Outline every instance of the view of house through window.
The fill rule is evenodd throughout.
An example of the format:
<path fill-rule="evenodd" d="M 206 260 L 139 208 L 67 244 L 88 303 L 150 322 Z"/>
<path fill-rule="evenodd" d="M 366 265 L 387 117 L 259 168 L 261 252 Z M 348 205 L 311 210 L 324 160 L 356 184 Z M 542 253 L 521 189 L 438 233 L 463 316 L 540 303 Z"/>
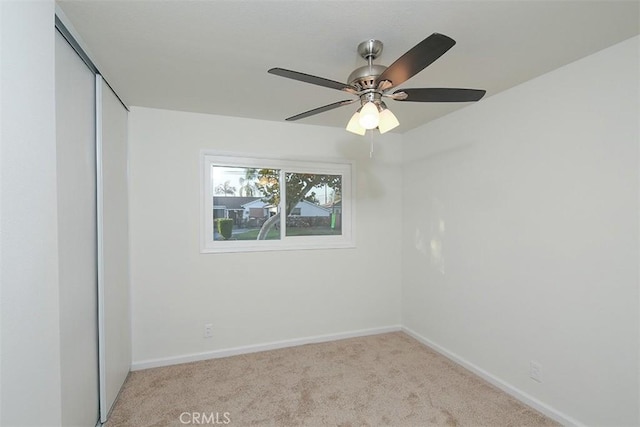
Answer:
<path fill-rule="evenodd" d="M 284 237 L 342 235 L 342 208 L 343 176 L 335 174 L 305 173 L 270 168 L 227 166 L 211 164 L 211 173 L 213 237 L 214 241 L 280 240 Z"/>

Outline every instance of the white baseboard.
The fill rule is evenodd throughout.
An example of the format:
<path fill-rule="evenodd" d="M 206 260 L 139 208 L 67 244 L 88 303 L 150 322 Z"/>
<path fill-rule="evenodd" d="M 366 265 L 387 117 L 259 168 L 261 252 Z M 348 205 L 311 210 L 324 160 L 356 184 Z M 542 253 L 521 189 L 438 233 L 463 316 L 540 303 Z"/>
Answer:
<path fill-rule="evenodd" d="M 232 348 L 177 356 L 164 358 L 145 360 L 132 363 L 131 370 L 133 371 L 192 362 L 211 359 L 278 349 L 314 343 L 319 343 L 378 334 L 401 331 L 402 327 L 400 325 L 392 326 L 360 330 L 342 333 L 313 336 L 253 345 Z"/>
<path fill-rule="evenodd" d="M 452 352 L 446 349 L 408 328 L 403 326 L 401 330 L 430 348 L 477 375 L 498 388 L 515 398 L 565 426 L 585 427 L 584 424 L 546 404 L 502 380 Z"/>

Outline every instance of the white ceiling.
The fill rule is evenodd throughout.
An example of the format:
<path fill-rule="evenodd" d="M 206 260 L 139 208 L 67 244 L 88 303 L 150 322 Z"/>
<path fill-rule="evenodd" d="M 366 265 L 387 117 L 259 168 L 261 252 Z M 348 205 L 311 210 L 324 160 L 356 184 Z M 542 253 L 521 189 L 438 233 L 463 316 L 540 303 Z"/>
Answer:
<path fill-rule="evenodd" d="M 279 121 L 295 114 L 334 102 L 352 98 L 349 94 L 268 74 L 268 68 L 281 67 L 343 82 L 353 69 L 366 64 L 355 52 L 359 42 L 373 38 L 383 41 L 384 51 L 376 63 L 387 65 L 433 32 L 443 33 L 456 40 L 457 44 L 437 61 L 399 87 L 457 87 L 487 89 L 487 97 L 640 33 L 640 1 L 606 1 L 549 1 L 502 0 L 496 1 L 303 1 L 231 1 L 149 1 L 62 1 L 57 3 L 87 45 L 103 74 L 127 105 L 150 107 Z M 386 102 L 401 122 L 396 132 L 404 132 L 468 104 L 401 103 L 390 100 Z M 301 123 L 344 127 L 355 108 L 354 104 L 292 123 Z"/>

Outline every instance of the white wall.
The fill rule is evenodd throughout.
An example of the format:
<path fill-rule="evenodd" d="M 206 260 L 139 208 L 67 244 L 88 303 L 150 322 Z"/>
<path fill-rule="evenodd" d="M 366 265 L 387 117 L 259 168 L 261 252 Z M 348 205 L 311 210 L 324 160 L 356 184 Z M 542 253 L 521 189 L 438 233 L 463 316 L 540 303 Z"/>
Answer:
<path fill-rule="evenodd" d="M 639 425 L 639 296 L 638 279 L 639 241 L 638 212 L 639 186 L 639 40 L 638 36 L 405 134 L 403 260 L 403 324 L 421 337 L 520 392 L 577 421 L 590 425 Z M 532 359 L 542 364 L 542 384 L 529 379 L 529 364 Z"/>
<path fill-rule="evenodd" d="M 141 108 L 133 108 L 130 114 L 130 195 L 133 351 L 134 366 L 146 362 L 244 346 L 398 325 L 400 320 L 400 271 L 401 171 L 401 136 L 395 135 L 377 136 L 374 159 L 369 159 L 369 139 L 352 136 L 341 129 Z M 200 187 L 199 154 L 201 149 L 213 149 L 259 155 L 309 159 L 343 158 L 356 160 L 357 184 L 356 229 L 357 249 L 346 249 L 228 254 L 199 254 Z M 214 338 L 203 339 L 204 323 L 213 323 Z"/>
<path fill-rule="evenodd" d="M 0 364 L 1 377 L 0 402 L 0 424 L 10 426 L 33 425 L 60 425 L 61 413 L 57 234 L 56 145 L 54 80 L 54 1 L 0 1 L 1 60 L 0 73 L 1 124 L 0 175 L 1 179 L 0 240 L 1 289 L 0 294 L 1 341 Z"/>

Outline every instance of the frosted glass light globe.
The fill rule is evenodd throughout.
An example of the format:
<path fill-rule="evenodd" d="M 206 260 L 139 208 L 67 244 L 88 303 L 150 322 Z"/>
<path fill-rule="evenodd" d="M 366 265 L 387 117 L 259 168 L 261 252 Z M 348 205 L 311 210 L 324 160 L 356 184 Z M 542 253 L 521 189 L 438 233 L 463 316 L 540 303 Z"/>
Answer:
<path fill-rule="evenodd" d="M 362 108 L 360 112 L 359 122 L 362 127 L 366 129 L 373 129 L 377 127 L 379 122 L 379 114 L 377 106 L 373 102 L 369 101 Z"/>

